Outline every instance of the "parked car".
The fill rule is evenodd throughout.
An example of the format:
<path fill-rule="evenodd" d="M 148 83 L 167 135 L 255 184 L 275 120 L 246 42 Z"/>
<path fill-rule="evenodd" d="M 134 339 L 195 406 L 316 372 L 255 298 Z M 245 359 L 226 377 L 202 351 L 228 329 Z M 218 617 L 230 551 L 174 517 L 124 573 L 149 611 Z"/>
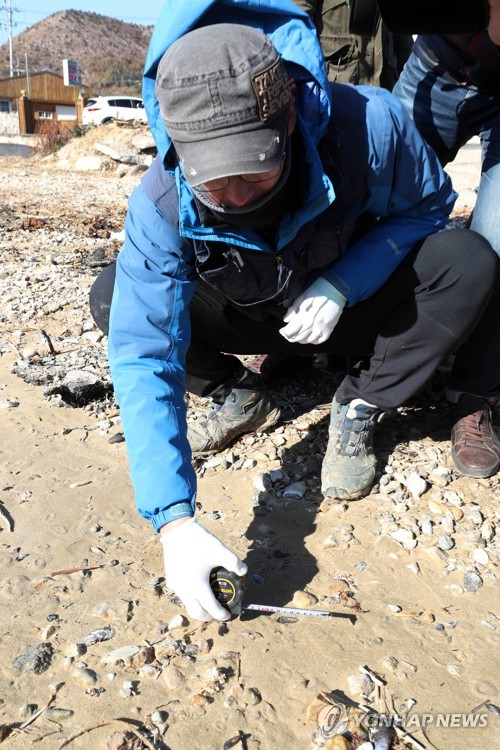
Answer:
<path fill-rule="evenodd" d="M 136 119 L 147 123 L 147 118 L 142 98 L 133 96 L 100 96 L 89 99 L 86 105 L 83 109 L 83 126 L 104 124 L 113 120 L 132 120 Z"/>

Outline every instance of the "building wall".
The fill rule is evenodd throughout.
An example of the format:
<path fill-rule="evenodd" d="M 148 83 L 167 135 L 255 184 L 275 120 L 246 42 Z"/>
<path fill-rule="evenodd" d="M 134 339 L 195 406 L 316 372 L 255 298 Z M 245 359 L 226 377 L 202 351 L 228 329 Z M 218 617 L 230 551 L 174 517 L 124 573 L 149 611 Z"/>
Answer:
<path fill-rule="evenodd" d="M 14 135 L 20 133 L 18 113 L 16 112 L 4 113 L 6 112 L 0 112 L 0 135 Z"/>
<path fill-rule="evenodd" d="M 68 86 L 64 85 L 64 79 L 57 74 L 45 72 L 46 73 L 36 73 L 29 76 L 29 82 L 26 76 L 0 79 L 0 99 L 6 99 L 15 100 L 22 96 L 22 91 L 26 97 L 29 89 L 30 96 L 33 100 L 50 102 L 70 105 L 75 103 L 79 99 L 80 93 L 80 88 L 76 86 Z"/>

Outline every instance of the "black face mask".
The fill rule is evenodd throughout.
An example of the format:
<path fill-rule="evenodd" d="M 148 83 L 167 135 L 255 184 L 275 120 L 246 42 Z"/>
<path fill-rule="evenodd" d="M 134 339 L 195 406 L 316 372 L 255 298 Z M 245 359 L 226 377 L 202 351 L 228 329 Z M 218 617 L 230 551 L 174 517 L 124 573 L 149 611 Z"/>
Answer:
<path fill-rule="evenodd" d="M 291 140 L 288 139 L 285 163 L 281 177 L 275 187 L 266 194 L 258 201 L 246 207 L 238 208 L 222 208 L 211 201 L 207 194 L 197 193 L 196 197 L 202 203 L 220 220 L 232 226 L 256 231 L 265 230 L 281 219 L 286 210 L 289 200 L 291 187 L 290 172 L 291 174 L 292 153 Z"/>

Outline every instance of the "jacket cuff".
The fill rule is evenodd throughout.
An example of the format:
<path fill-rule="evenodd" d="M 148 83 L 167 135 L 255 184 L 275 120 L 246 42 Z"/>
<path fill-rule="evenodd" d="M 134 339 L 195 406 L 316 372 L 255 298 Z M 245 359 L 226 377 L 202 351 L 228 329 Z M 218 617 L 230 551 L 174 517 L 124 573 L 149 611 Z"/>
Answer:
<path fill-rule="evenodd" d="M 151 520 L 155 531 L 159 531 L 161 527 L 170 522 L 186 516 L 194 516 L 194 510 L 192 504 L 188 502 L 179 502 L 181 503 L 174 504 L 152 516 Z"/>
<path fill-rule="evenodd" d="M 333 286 L 346 301 L 348 307 L 353 304 L 350 286 L 346 283 L 343 279 L 339 278 L 332 267 L 323 270 L 322 277 Z"/>
<path fill-rule="evenodd" d="M 332 282 L 324 275 L 319 277 L 314 283 L 315 287 L 325 296 L 330 300 L 337 304 L 340 308 L 344 307 L 347 300 L 346 298 Z"/>

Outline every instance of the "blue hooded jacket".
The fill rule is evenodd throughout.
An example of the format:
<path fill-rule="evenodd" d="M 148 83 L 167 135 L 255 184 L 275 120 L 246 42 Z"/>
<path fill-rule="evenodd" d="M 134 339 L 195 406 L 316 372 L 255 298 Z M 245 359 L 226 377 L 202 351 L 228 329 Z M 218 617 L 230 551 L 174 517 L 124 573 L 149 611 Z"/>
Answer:
<path fill-rule="evenodd" d="M 351 305 L 373 294 L 384 283 L 416 243 L 445 225 L 456 197 L 433 152 L 425 145 L 397 100 L 384 90 L 328 83 L 321 49 L 313 26 L 307 15 L 287 0 L 169 0 L 160 15 L 148 51 L 142 92 L 159 155 L 151 174 L 160 175 L 152 191 L 148 176 L 130 197 L 124 245 L 119 255 L 110 321 L 109 362 L 120 408 L 138 511 L 158 529 L 173 519 L 193 514 L 196 484 L 186 432 L 186 411 L 184 399 L 185 358 L 190 338 L 189 304 L 196 286 L 194 241 L 198 240 L 226 242 L 264 254 L 277 253 L 289 246 L 307 224 L 337 211 L 350 221 L 367 214 L 378 218 L 371 228 L 351 244 L 334 262 L 325 262 L 320 274 L 336 287 Z M 274 43 L 296 85 L 295 104 L 308 178 L 308 195 L 298 211 L 284 215 L 273 248 L 253 232 L 226 227 L 207 227 L 201 223 L 191 190 L 182 178 L 155 96 L 155 71 L 166 49 L 184 33 L 201 26 L 227 22 L 251 25 L 265 32 Z M 339 198 L 333 171 L 324 166 L 328 161 L 328 137 L 331 125 L 337 147 L 336 160 L 342 167 Z"/>

